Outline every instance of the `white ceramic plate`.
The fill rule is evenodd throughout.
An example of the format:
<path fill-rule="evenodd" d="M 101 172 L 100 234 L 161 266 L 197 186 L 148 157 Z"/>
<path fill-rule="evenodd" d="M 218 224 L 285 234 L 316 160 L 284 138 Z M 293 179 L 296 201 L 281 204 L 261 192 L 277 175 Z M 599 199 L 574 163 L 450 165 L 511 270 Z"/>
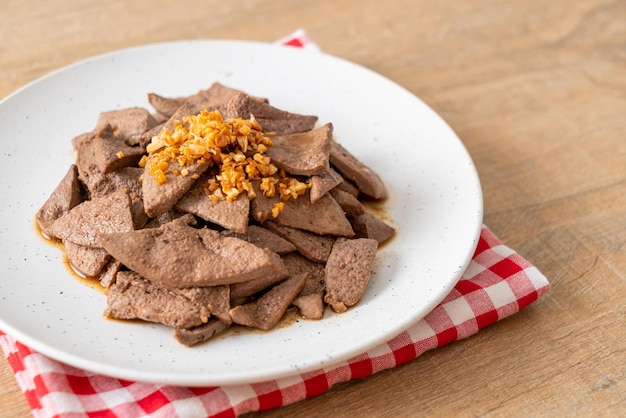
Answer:
<path fill-rule="evenodd" d="M 0 191 L 3 201 L 0 211 L 0 328 L 37 351 L 71 365 L 118 378 L 190 386 L 248 383 L 284 377 L 333 365 L 385 342 L 425 316 L 453 288 L 474 251 L 482 221 L 482 194 L 475 167 L 458 137 L 440 117 L 410 92 L 368 69 L 325 54 L 254 42 L 224 41 L 193 41 L 158 44 L 123 50 L 82 61 L 33 82 L 0 102 Z M 390 198 L 382 205 L 398 235 L 380 250 L 369 286 L 360 304 L 341 315 L 328 314 L 322 321 L 299 321 L 271 332 L 240 332 L 189 349 L 175 342 L 170 329 L 157 325 L 105 320 L 102 316 L 106 296 L 78 281 L 65 267 L 61 250 L 37 236 L 33 217 L 74 160 L 70 139 L 93 128 L 100 111 L 136 106 L 149 107 L 146 96 L 149 91 L 168 96 L 187 95 L 208 87 L 214 80 L 257 96 L 268 97 L 273 105 L 294 112 L 318 115 L 321 123 L 333 122 L 337 139 L 355 155 L 379 173 L 389 188 Z"/>

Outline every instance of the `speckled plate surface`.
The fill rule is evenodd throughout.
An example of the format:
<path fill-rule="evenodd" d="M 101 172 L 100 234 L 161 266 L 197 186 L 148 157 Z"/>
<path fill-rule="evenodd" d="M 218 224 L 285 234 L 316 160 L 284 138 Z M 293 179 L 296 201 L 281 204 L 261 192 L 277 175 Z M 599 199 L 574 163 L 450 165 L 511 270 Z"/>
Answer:
<path fill-rule="evenodd" d="M 391 81 L 361 66 L 324 54 L 261 43 L 233 41 L 190 41 L 149 45 L 98 56 L 69 66 L 31 83 L 0 102 L 0 191 L 3 201 L 0 211 L 0 328 L 32 348 L 62 362 L 99 373 L 127 379 L 189 386 L 239 384 L 274 379 L 336 364 L 386 341 L 422 318 L 452 289 L 469 261 L 477 242 L 482 220 L 482 196 L 478 176 L 468 153 L 450 127 L 420 99 Z M 381 207 L 398 233 L 394 240 L 380 249 L 368 288 L 359 305 L 340 315 L 328 313 L 321 321 L 299 321 L 271 332 L 237 332 L 193 348 L 184 348 L 173 339 L 170 329 L 158 325 L 104 320 L 105 295 L 76 279 L 65 266 L 61 250 L 38 236 L 33 217 L 74 160 L 70 139 L 93 128 L 100 111 L 136 106 L 148 106 L 147 92 L 170 96 L 188 95 L 216 81 L 269 99 L 273 105 L 294 112 L 318 115 L 321 123 L 333 122 L 337 139 L 355 155 L 379 173 L 389 188 L 390 197 Z"/>

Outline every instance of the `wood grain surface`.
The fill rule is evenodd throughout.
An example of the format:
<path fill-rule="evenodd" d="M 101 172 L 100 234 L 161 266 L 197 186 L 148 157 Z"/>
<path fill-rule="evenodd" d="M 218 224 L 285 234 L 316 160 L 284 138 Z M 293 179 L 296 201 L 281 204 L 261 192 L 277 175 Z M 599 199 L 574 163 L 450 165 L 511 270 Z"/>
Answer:
<path fill-rule="evenodd" d="M 373 69 L 412 91 L 439 113 L 455 130 L 471 154 L 480 175 L 484 192 L 485 222 L 499 238 L 537 266 L 551 280 L 552 291 L 525 310 L 470 337 L 425 354 L 403 366 L 357 381 L 336 386 L 326 394 L 272 411 L 251 415 L 260 417 L 393 416 L 626 416 L 626 0 L 401 1 L 347 0 L 318 1 L 294 0 L 276 2 L 248 0 L 215 1 L 67 0 L 32 1 L 2 0 L 0 4 L 0 98 L 50 71 L 89 56 L 126 47 L 167 40 L 217 38 L 271 41 L 302 27 L 325 51 Z M 0 417 L 29 416 L 30 410 L 5 359 L 0 360 Z"/>

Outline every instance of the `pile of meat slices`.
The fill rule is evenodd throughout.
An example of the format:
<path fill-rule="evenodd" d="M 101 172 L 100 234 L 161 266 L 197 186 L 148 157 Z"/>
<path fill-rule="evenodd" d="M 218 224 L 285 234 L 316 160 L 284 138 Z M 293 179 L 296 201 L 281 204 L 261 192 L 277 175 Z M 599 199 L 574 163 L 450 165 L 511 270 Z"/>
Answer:
<path fill-rule="evenodd" d="M 236 324 L 268 331 L 275 327 L 288 309 L 295 307 L 304 318 L 321 319 L 327 306 L 336 312 L 344 312 L 360 300 L 371 275 L 378 246 L 393 236 L 395 229 L 365 210 L 361 199 L 380 200 L 388 196 L 385 187 L 378 175 L 358 160 L 332 138 L 332 124 L 316 127 L 318 117 L 291 113 L 272 106 L 267 101 L 215 82 L 211 87 L 189 97 L 168 98 L 153 94 L 147 95 L 153 109 L 133 108 L 102 112 L 94 130 L 75 137 L 72 142 L 77 158 L 60 183 L 38 212 L 36 218 L 43 234 L 64 244 L 69 264 L 84 276 L 97 278 L 106 291 L 107 301 L 104 317 L 119 319 L 140 319 L 171 326 L 178 342 L 190 346 L 207 340 Z M 185 115 L 200 113 L 203 109 L 220 111 L 225 118 L 254 118 L 265 132 L 274 132 L 273 145 L 268 152 L 273 163 L 302 180 L 309 186 L 303 196 L 285 201 L 279 216 L 271 215 L 277 199 L 258 193 L 254 199 L 212 200 L 192 176 L 179 176 L 160 186 L 146 186 L 147 173 L 138 164 L 152 138 L 165 128 L 169 129 Z M 312 160 L 322 162 L 311 167 Z"/>

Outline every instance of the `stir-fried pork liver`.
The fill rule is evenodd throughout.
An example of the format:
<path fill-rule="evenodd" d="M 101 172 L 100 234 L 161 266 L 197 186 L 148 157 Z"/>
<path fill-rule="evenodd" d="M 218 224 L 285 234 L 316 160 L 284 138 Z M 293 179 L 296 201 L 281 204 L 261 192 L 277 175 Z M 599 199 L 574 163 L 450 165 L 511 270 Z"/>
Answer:
<path fill-rule="evenodd" d="M 322 295 L 313 293 L 305 295 L 298 296 L 293 300 L 293 304 L 298 308 L 298 310 L 303 317 L 309 319 L 322 319 L 324 312 L 324 303 Z"/>
<path fill-rule="evenodd" d="M 324 300 L 337 312 L 345 312 L 347 308 L 356 304 L 361 298 L 369 281 L 372 270 L 378 244 L 376 240 L 363 238 L 353 239 L 340 239 L 335 242 L 325 269 L 326 294 Z"/>
<path fill-rule="evenodd" d="M 331 145 L 330 164 L 340 173 L 346 178 L 354 182 L 362 193 L 375 199 L 383 199 L 387 197 L 387 191 L 385 185 L 377 174 L 371 169 L 354 157 L 351 153 L 338 143 L 333 141 Z"/>
<path fill-rule="evenodd" d="M 294 276 L 275 286 L 257 300 L 244 305 L 235 306 L 230 312 L 233 322 L 238 324 L 256 328 L 263 330 L 271 330 L 281 319 L 294 298 L 298 295 L 304 285 L 306 278 L 306 274 Z"/>
<path fill-rule="evenodd" d="M 310 197 L 311 203 L 315 203 L 323 196 L 328 192 L 333 189 L 341 183 L 342 183 L 343 179 L 340 174 L 333 169 L 329 168 L 328 172 L 324 174 L 311 176 L 309 183 L 311 185 L 310 192 Z"/>
<path fill-rule="evenodd" d="M 184 101 L 169 118 L 164 122 L 143 133 L 140 138 L 140 146 L 145 149 L 147 145 L 151 142 L 151 139 L 165 129 L 169 131 L 173 131 L 175 123 L 182 121 L 185 116 L 190 116 L 194 114 L 194 110 L 190 104 Z"/>
<path fill-rule="evenodd" d="M 150 173 L 150 161 L 146 165 L 142 183 L 144 203 L 144 209 L 147 215 L 153 218 L 158 216 L 170 210 L 188 190 L 190 190 L 196 181 L 195 176 L 198 176 L 208 169 L 210 163 L 194 163 L 185 167 L 190 174 L 186 176 L 176 175 L 172 172 L 165 173 L 167 180 L 164 184 L 159 184 Z M 179 170 L 183 168 L 175 161 L 172 161 L 170 164 L 170 170 Z"/>
<path fill-rule="evenodd" d="M 368 213 L 363 213 L 355 218 L 353 222 L 354 227 L 357 232 L 357 236 L 361 237 L 370 238 L 376 240 L 380 245 L 390 239 L 395 233 L 395 229 L 380 219 Z"/>
<path fill-rule="evenodd" d="M 197 229 L 188 225 L 190 214 L 159 227 L 128 232 L 107 234 L 102 237 L 103 246 L 110 254 L 132 270 L 150 280 L 170 288 L 209 286 L 242 282 L 273 274 L 282 270 L 282 265 L 278 265 L 264 250 L 243 240 L 233 237 L 225 237 L 218 232 L 205 228 Z"/>
<path fill-rule="evenodd" d="M 247 120 L 252 115 L 259 123 L 263 128 L 265 132 L 274 132 L 278 135 L 286 135 L 303 132 L 310 131 L 314 126 L 317 121 L 317 116 L 295 114 L 274 107 L 267 103 L 254 99 L 243 93 L 238 93 L 230 99 L 226 112 L 226 116 L 230 118 L 235 118 L 240 117 Z"/>
<path fill-rule="evenodd" d="M 223 234 L 231 236 L 236 236 L 262 248 L 266 248 L 281 255 L 287 254 L 296 251 L 296 247 L 289 241 L 263 227 L 256 225 L 249 225 L 245 234 L 235 233 L 231 231 L 224 231 Z"/>
<path fill-rule="evenodd" d="M 72 164 L 64 177 L 49 197 L 36 214 L 36 219 L 41 230 L 44 234 L 50 237 L 54 237 L 51 228 L 53 223 L 60 217 L 82 202 L 83 198 L 83 193 L 81 184 L 78 178 L 78 170 L 76 165 Z"/>
<path fill-rule="evenodd" d="M 234 232 L 245 234 L 248 228 L 250 205 L 247 195 L 241 195 L 235 200 L 231 202 L 227 201 L 221 192 L 217 192 L 217 197 L 222 198 L 215 203 L 208 195 L 202 182 L 199 182 L 187 192 L 176 202 L 175 207 L 180 211 L 194 214 L 207 221 L 221 226 Z"/>
<path fill-rule="evenodd" d="M 325 290 L 325 264 L 313 262 L 297 253 L 293 253 L 283 257 L 284 264 L 291 276 L 303 273 L 307 273 L 307 278 L 303 287 L 298 296 L 294 299 L 293 303 L 298 309 L 301 315 L 308 319 L 322 319 L 324 312 L 324 305 L 323 298 Z"/>
<path fill-rule="evenodd" d="M 197 326 L 189 328 L 175 328 L 173 334 L 176 340 L 187 347 L 193 346 L 210 339 L 226 330 L 230 327 L 230 322 L 225 322 L 216 318 L 211 318 L 207 323 Z"/>
<path fill-rule="evenodd" d="M 303 288 L 301 294 L 319 293 L 323 293 L 325 286 L 325 264 L 312 261 L 298 253 L 293 253 L 283 257 L 283 263 L 290 276 L 294 276 L 304 273 L 308 274 L 307 279 Z"/>
<path fill-rule="evenodd" d="M 107 299 L 107 306 L 103 316 L 108 318 L 119 319 L 141 319 L 146 321 L 159 323 L 176 328 L 188 328 L 202 324 L 208 321 L 209 315 L 206 309 L 181 295 L 172 292 L 148 280 L 143 279 L 138 273 L 125 271 L 118 273 L 116 281 L 108 290 Z"/>
<path fill-rule="evenodd" d="M 365 213 L 365 209 L 362 203 L 353 195 L 343 190 L 337 188 L 330 191 L 330 194 L 349 217 L 354 217 L 359 216 Z"/>
<path fill-rule="evenodd" d="M 97 131 L 106 127 L 106 125 L 110 125 L 114 133 L 118 138 L 122 139 L 125 144 L 133 147 L 139 145 L 142 135 L 147 131 L 155 127 L 158 123 L 154 118 L 146 109 L 138 107 L 102 112 L 99 117 L 95 130 Z"/>
<path fill-rule="evenodd" d="M 230 323 L 231 319 L 229 314 L 230 304 L 230 286 L 226 285 L 220 285 L 214 286 L 173 289 L 173 291 L 185 297 L 206 308 L 210 314 L 215 316 L 225 323 Z"/>
<path fill-rule="evenodd" d="M 107 124 L 97 132 L 93 143 L 95 155 L 95 162 L 100 172 L 105 174 L 119 169 L 125 167 L 136 166 L 139 161 L 146 151 L 138 146 L 133 146 L 127 145 L 124 137 L 116 135 L 111 125 Z"/>
<path fill-rule="evenodd" d="M 267 155 L 278 168 L 283 169 L 288 173 L 296 175 L 306 175 L 306 176 L 327 174 L 329 170 L 329 159 L 333 128 L 331 124 L 326 124 L 321 127 L 313 130 L 288 135 L 276 136 L 272 138 L 273 146 L 267 150 Z"/>
<path fill-rule="evenodd" d="M 84 276 L 89 277 L 98 277 L 111 258 L 107 252 L 100 248 L 94 248 L 76 244 L 70 241 L 65 241 L 64 246 L 69 263 L 75 271 Z"/>
<path fill-rule="evenodd" d="M 155 93 L 148 93 L 148 100 L 151 105 L 157 113 L 157 117 L 162 118 L 166 120 L 171 118 L 176 112 L 184 102 L 184 100 L 173 98 L 167 98 L 159 95 Z"/>
<path fill-rule="evenodd" d="M 231 285 L 231 301 L 233 305 L 238 305 L 243 303 L 256 294 L 282 281 L 288 277 L 286 273 L 285 275 L 278 275 L 263 277 L 245 282 L 237 283 Z"/>
<path fill-rule="evenodd" d="M 148 221 L 148 217 L 144 210 L 143 189 L 140 180 L 144 170 L 138 167 L 124 167 L 115 171 L 105 174 L 101 173 L 96 169 L 89 178 L 88 188 L 91 199 L 104 196 L 119 190 L 127 189 L 131 200 L 131 210 L 135 229 L 140 229 Z"/>
<path fill-rule="evenodd" d="M 102 236 L 114 232 L 122 233 L 133 230 L 134 226 L 131 209 L 131 200 L 126 190 L 119 191 L 81 203 L 55 221 L 51 228 L 52 236 L 64 241 L 68 241 L 89 247 L 102 248 Z"/>
<path fill-rule="evenodd" d="M 190 96 L 178 98 L 179 101 L 183 101 L 189 103 L 194 111 L 194 113 L 198 113 L 204 109 L 211 111 L 214 110 L 218 110 L 225 114 L 229 101 L 238 94 L 244 94 L 242 91 L 229 87 L 215 81 L 208 89 L 198 91 L 197 93 Z M 267 99 L 259 98 L 250 96 L 250 99 L 255 101 L 267 103 Z"/>
<path fill-rule="evenodd" d="M 239 90 L 233 89 L 215 81 L 208 89 L 200 90 L 196 93 L 192 95 L 183 97 L 169 98 L 153 93 L 148 93 L 148 100 L 152 106 L 159 115 L 168 119 L 185 103 L 189 105 L 194 113 L 198 113 L 204 109 L 211 111 L 218 110 L 225 113 L 229 101 L 234 95 L 243 93 Z M 262 98 L 254 98 L 252 99 L 267 103 L 269 100 Z"/>
<path fill-rule="evenodd" d="M 342 176 L 342 180 L 336 187 L 337 190 L 341 190 L 352 195 L 357 198 L 358 198 L 361 192 L 360 191 L 353 183 Z M 332 165 L 331 168 L 332 170 Z"/>
<path fill-rule="evenodd" d="M 89 189 L 90 177 L 94 172 L 98 173 L 99 171 L 96 161 L 94 146 L 94 140 L 96 135 L 96 131 L 92 131 L 78 135 L 72 139 L 72 144 L 76 154 L 76 164 L 78 171 L 78 179 Z"/>
<path fill-rule="evenodd" d="M 279 216 L 274 219 L 279 224 L 312 232 L 320 235 L 353 236 L 354 232 L 342 209 L 329 194 L 326 194 L 313 205 L 310 200 L 309 189 L 303 195 L 296 199 L 290 199 L 285 202 L 282 211 Z M 273 219 L 272 211 L 274 205 L 280 201 L 279 196 L 269 197 L 264 196 L 257 185 L 253 184 L 257 197 L 251 201 L 251 214 L 258 222 L 262 223 L 269 219 Z"/>
<path fill-rule="evenodd" d="M 267 221 L 265 224 L 269 229 L 293 244 L 300 254 L 315 262 L 325 262 L 328 258 L 335 240 L 335 236 L 325 236 L 319 235 L 306 231 L 278 224 L 272 221 Z"/>
<path fill-rule="evenodd" d="M 99 276 L 99 281 L 102 287 L 105 289 L 109 288 L 115 281 L 116 277 L 118 273 L 122 268 L 122 264 L 118 260 L 111 258 L 107 264 L 103 268 Z"/>
<path fill-rule="evenodd" d="M 106 317 L 157 322 L 174 328 L 174 337 L 187 347 L 209 339 L 229 328 L 232 323 L 268 330 L 275 326 L 290 306 L 295 306 L 304 318 L 322 319 L 326 304 L 340 313 L 359 301 L 371 275 L 377 245 L 391 238 L 395 229 L 367 213 L 358 199 L 360 193 L 376 199 L 386 197 L 386 191 L 379 177 L 332 139 L 333 126 L 329 123 L 315 129 L 317 117 L 287 112 L 270 105 L 267 99 L 258 98 L 215 82 L 207 89 L 185 97 L 168 98 L 154 94 L 147 95 L 155 114 L 143 108 L 129 108 L 102 113 L 94 130 L 71 139 L 77 155 L 76 162 L 38 212 L 36 217 L 43 233 L 64 242 L 70 264 L 83 275 L 97 277 L 107 292 Z M 202 109 L 222 111 L 221 126 L 235 126 L 241 159 L 264 166 L 238 166 L 237 172 L 224 172 L 223 157 L 235 159 L 233 148 L 211 148 L 212 157 L 203 156 L 198 163 L 167 158 L 166 169 L 155 159 L 166 180 L 154 178 L 149 157 L 143 169 L 136 164 L 150 149 L 145 147 L 159 134 L 157 144 L 170 144 L 166 131 L 173 132 L 178 122 L 189 123 Z M 275 186 L 276 194 L 262 192 L 259 178 L 251 176 L 242 187 L 240 173 L 260 173 Z M 260 130 L 259 124 L 269 136 L 247 148 L 246 129 Z M 237 186 L 239 194 L 220 190 L 226 179 Z M 251 121 L 228 120 L 237 116 Z M 194 131 L 194 139 L 204 135 Z"/>

